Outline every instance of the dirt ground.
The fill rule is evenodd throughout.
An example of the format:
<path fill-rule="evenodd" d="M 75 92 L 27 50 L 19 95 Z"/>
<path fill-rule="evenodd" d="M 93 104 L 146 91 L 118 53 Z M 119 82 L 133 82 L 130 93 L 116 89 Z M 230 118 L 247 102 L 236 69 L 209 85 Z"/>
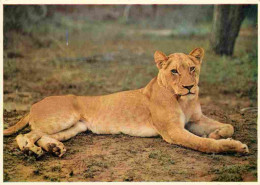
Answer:
<path fill-rule="evenodd" d="M 256 102 L 250 101 L 248 97 L 235 95 L 231 93 L 223 93 L 220 88 L 203 82 L 200 87 L 201 93 L 201 101 L 203 112 L 210 117 L 223 122 L 232 124 L 236 130 L 233 138 L 249 145 L 250 154 L 246 156 L 235 154 L 207 154 L 166 143 L 161 137 L 141 138 L 124 135 L 98 135 L 88 132 L 80 134 L 64 143 L 68 151 L 61 159 L 46 153 L 41 159 L 36 159 L 32 156 L 27 156 L 18 149 L 15 142 L 16 134 L 10 137 L 4 137 L 4 181 L 16 182 L 33 181 L 257 181 L 257 117 Z M 172 41 L 168 39 L 152 39 L 145 37 L 130 40 L 126 37 L 117 36 L 115 40 L 104 40 L 100 42 L 93 40 L 86 42 L 87 34 L 84 38 L 81 34 L 74 37 L 68 48 L 58 40 L 50 39 L 50 43 L 41 39 L 42 46 L 35 47 L 35 42 L 31 41 L 30 37 L 25 35 L 21 36 L 15 34 L 11 36 L 16 40 L 16 48 L 5 50 L 4 67 L 4 127 L 6 128 L 14 124 L 25 114 L 29 111 L 30 105 L 46 96 L 63 94 L 90 95 L 106 94 L 124 90 L 140 88 L 156 75 L 156 70 L 152 57 L 156 48 L 169 51 L 169 45 L 179 46 L 179 50 L 192 50 L 196 45 L 205 46 L 204 40 L 199 38 L 182 40 L 177 38 Z M 19 133 L 29 132 L 28 127 Z M 83 56 L 83 58 L 75 58 L 75 56 Z"/>
<path fill-rule="evenodd" d="M 242 156 L 235 154 L 206 154 L 174 145 L 168 144 L 159 137 L 151 138 L 140 138 L 123 135 L 97 135 L 89 132 L 80 134 L 64 143 L 68 151 L 61 159 L 47 154 L 40 159 L 36 159 L 32 156 L 26 156 L 18 150 L 15 141 L 15 136 L 4 138 L 4 180 L 7 181 L 104 181 L 210 181 L 214 180 L 223 181 L 256 181 L 256 157 L 257 153 L 256 134 L 256 113 L 248 112 L 242 113 L 238 108 L 245 105 L 247 101 L 235 101 L 230 97 L 226 97 L 219 103 L 211 99 L 210 96 L 201 99 L 204 112 L 209 116 L 217 119 L 221 121 L 231 123 L 235 128 L 235 133 L 234 138 L 248 144 L 250 151 L 250 155 L 246 156 Z M 7 110 L 4 114 L 6 122 L 10 121 L 15 122 L 19 116 L 24 114 L 24 111 L 17 111 L 7 112 Z M 26 128 L 22 133 L 29 131 Z"/>

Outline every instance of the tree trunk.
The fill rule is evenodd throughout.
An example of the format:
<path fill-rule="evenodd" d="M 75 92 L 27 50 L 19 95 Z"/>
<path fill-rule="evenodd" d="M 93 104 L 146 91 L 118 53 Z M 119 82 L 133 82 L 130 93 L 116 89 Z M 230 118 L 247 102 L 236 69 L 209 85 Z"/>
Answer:
<path fill-rule="evenodd" d="M 213 50 L 216 54 L 223 55 L 230 55 L 230 57 L 233 53 L 236 38 L 237 38 L 240 28 L 241 24 L 245 17 L 246 13 L 245 11 L 247 7 L 246 5 L 215 5 L 214 10 L 213 24 L 213 28 L 211 38 L 211 46 Z"/>
<path fill-rule="evenodd" d="M 133 5 L 126 5 L 124 9 L 123 17 L 125 22 L 128 23 L 129 21 L 130 10 L 132 6 Z"/>
<path fill-rule="evenodd" d="M 158 12 L 158 5 L 154 5 L 156 4 L 152 5 L 152 16 L 153 20 L 156 20 Z"/>

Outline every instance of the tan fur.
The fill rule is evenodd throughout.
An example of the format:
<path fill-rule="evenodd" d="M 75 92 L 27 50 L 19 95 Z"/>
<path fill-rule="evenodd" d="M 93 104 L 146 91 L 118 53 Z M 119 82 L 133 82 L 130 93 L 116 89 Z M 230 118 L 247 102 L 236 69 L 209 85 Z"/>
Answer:
<path fill-rule="evenodd" d="M 249 153 L 246 145 L 231 139 L 220 139 L 231 137 L 234 131 L 233 127 L 228 124 L 224 124 L 210 119 L 202 114 L 198 96 L 199 92 L 198 82 L 201 65 L 204 54 L 203 48 L 195 48 L 189 55 L 181 53 L 177 53 L 166 56 L 163 52 L 156 51 L 154 55 L 155 62 L 159 70 L 158 76 L 151 80 L 146 87 L 136 90 L 121 92 L 104 96 L 76 96 L 72 95 L 64 96 L 54 96 L 48 97 L 37 103 L 32 106 L 29 115 L 26 119 L 22 120 L 23 124 L 18 123 L 19 127 L 15 126 L 3 132 L 6 136 L 12 133 L 23 127 L 26 120 L 30 124 L 32 131 L 25 135 L 21 135 L 17 136 L 17 142 L 20 149 L 24 151 L 31 151 L 39 156 L 43 154 L 42 148 L 59 156 L 62 156 L 66 150 L 61 142 L 70 138 L 81 132 L 88 130 L 98 134 L 117 134 L 124 133 L 132 136 L 149 137 L 159 135 L 167 142 L 191 148 L 198 151 L 210 153 L 229 152 Z M 172 72 L 173 68 L 177 73 Z M 36 146 L 36 142 L 40 147 Z"/>
<path fill-rule="evenodd" d="M 12 135 L 13 134 L 20 130 L 28 125 L 29 119 L 29 115 L 24 116 L 18 123 L 17 123 L 13 126 L 5 130 L 4 130 L 3 134 L 6 136 Z"/>

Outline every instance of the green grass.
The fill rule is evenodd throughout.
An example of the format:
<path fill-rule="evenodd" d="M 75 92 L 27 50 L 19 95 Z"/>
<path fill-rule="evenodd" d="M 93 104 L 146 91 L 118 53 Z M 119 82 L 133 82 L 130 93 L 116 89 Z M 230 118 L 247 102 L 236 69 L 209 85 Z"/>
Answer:
<path fill-rule="evenodd" d="M 87 168 L 84 172 L 84 177 L 87 178 L 92 178 L 98 173 L 100 173 L 100 171 L 103 171 L 109 167 L 108 163 L 106 161 L 102 161 L 102 160 L 100 161 L 90 161 L 92 162 L 88 163 Z"/>
<path fill-rule="evenodd" d="M 243 180 L 242 175 L 247 172 L 252 171 L 253 171 L 254 175 L 257 176 L 257 170 L 255 166 L 255 165 L 232 165 L 228 166 L 225 166 L 219 169 L 212 170 L 214 171 L 216 175 L 213 181 L 231 182 L 236 182 L 241 181 Z"/>
<path fill-rule="evenodd" d="M 148 157 L 151 159 L 155 159 L 163 165 L 165 164 L 167 165 L 171 165 L 175 164 L 175 162 L 170 155 L 164 152 L 157 150 L 156 151 L 152 151 L 149 155 Z"/>
<path fill-rule="evenodd" d="M 257 55 L 249 53 L 241 57 L 233 57 L 235 58 L 225 56 L 221 57 L 213 55 L 213 54 L 206 56 L 205 62 L 202 66 L 202 70 L 200 78 L 202 83 L 209 84 L 213 86 L 217 86 L 218 89 L 223 93 L 234 93 L 238 96 L 247 96 L 253 101 L 257 99 Z"/>

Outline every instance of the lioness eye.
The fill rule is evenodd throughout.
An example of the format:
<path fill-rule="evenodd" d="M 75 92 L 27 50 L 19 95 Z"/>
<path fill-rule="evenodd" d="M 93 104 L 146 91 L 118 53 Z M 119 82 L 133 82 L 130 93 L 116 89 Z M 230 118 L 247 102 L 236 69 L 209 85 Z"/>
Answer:
<path fill-rule="evenodd" d="M 190 72 L 193 72 L 195 69 L 195 67 L 190 67 Z"/>
<path fill-rule="evenodd" d="M 175 69 L 173 69 L 170 71 L 174 74 L 177 74 L 179 72 Z"/>

